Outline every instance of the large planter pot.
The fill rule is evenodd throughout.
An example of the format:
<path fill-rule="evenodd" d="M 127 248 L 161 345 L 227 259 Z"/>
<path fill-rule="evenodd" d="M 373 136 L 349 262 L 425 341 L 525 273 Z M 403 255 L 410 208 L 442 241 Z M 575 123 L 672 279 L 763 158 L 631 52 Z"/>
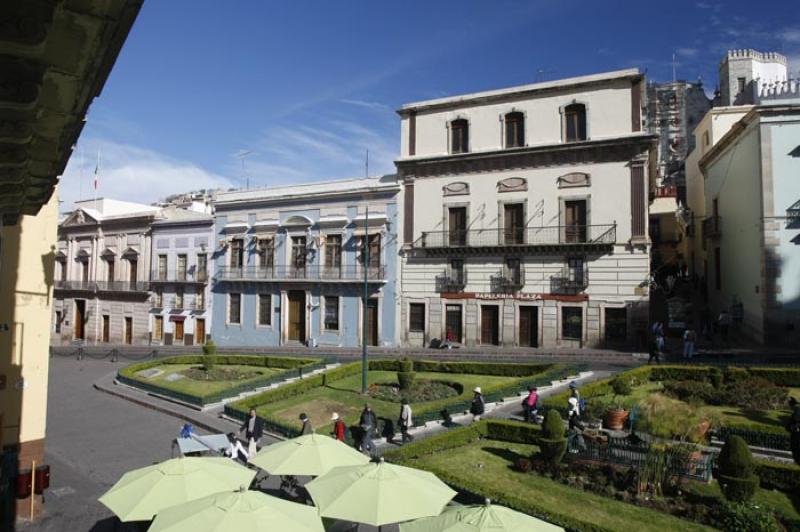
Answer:
<path fill-rule="evenodd" d="M 612 430 L 622 430 L 624 424 L 628 417 L 629 413 L 626 409 L 610 409 L 606 411 L 605 424 L 605 428 Z"/>

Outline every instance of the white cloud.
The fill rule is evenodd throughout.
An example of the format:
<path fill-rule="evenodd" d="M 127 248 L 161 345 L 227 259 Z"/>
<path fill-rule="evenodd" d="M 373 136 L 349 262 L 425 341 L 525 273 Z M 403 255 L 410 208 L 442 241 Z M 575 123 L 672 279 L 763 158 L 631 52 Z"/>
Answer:
<path fill-rule="evenodd" d="M 61 211 L 71 210 L 75 201 L 94 197 L 93 182 L 98 151 L 100 155 L 97 196 L 148 204 L 163 198 L 171 194 L 209 188 L 230 188 L 237 185 L 228 178 L 208 171 L 189 162 L 175 159 L 154 151 L 133 146 L 99 139 L 86 139 L 73 154 L 60 183 Z"/>
<path fill-rule="evenodd" d="M 379 102 L 375 102 L 356 99 L 340 99 L 339 102 L 351 105 L 369 109 L 379 111 L 387 111 L 391 112 L 391 108 L 387 105 Z"/>
<path fill-rule="evenodd" d="M 783 41 L 790 43 L 800 43 L 800 28 L 786 28 L 778 33 L 778 37 Z"/>
<path fill-rule="evenodd" d="M 699 52 L 699 50 L 695 48 L 685 47 L 681 47 L 676 49 L 676 55 L 683 57 L 692 57 L 696 56 Z"/>

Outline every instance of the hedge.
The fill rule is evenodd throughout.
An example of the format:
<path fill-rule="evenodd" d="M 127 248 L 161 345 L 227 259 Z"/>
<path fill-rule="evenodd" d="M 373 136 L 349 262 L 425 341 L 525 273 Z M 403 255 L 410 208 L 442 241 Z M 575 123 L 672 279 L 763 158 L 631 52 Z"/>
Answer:
<path fill-rule="evenodd" d="M 271 357 L 240 355 L 215 355 L 211 356 L 197 355 L 184 355 L 157 359 L 131 365 L 118 371 L 117 380 L 124 384 L 142 389 L 148 392 L 165 396 L 200 407 L 220 401 L 247 391 L 277 383 L 297 375 L 297 372 L 310 372 L 325 366 L 326 362 L 320 359 L 314 359 L 283 357 Z M 144 380 L 136 374 L 144 370 L 163 365 L 182 364 L 203 364 L 209 361 L 217 365 L 242 365 L 285 369 L 287 370 L 259 378 L 248 380 L 239 384 L 218 392 L 201 396 L 177 391 Z"/>
<path fill-rule="evenodd" d="M 486 375 L 508 377 L 524 377 L 545 371 L 551 368 L 553 364 L 538 363 L 520 364 L 512 363 L 460 362 L 421 360 L 413 360 L 413 371 L 422 372 L 432 372 Z M 375 360 L 369 362 L 369 369 L 379 371 L 401 371 L 401 360 Z"/>
<path fill-rule="evenodd" d="M 762 488 L 770 489 L 774 489 L 788 493 L 800 493 L 800 466 L 764 460 L 755 460 L 755 471 L 761 481 Z"/>
<path fill-rule="evenodd" d="M 736 423 L 732 424 L 729 423 L 720 427 L 715 430 L 718 439 L 725 441 L 730 436 L 739 436 L 743 439 L 750 445 L 754 446 L 787 451 L 791 450 L 789 433 L 784 427 L 761 424 Z"/>

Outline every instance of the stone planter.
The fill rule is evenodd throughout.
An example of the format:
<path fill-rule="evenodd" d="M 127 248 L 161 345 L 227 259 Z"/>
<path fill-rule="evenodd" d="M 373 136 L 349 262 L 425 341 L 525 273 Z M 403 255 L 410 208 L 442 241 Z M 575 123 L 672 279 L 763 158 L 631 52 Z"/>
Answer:
<path fill-rule="evenodd" d="M 629 413 L 627 410 L 619 408 L 620 409 L 614 409 L 612 408 L 607 410 L 604 424 L 607 429 L 614 430 L 622 430 L 624 424 L 628 417 Z"/>

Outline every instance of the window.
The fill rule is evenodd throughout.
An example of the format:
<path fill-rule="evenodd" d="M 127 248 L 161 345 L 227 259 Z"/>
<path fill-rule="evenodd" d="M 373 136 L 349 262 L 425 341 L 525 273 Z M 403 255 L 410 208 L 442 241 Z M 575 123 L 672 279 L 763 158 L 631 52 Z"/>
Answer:
<path fill-rule="evenodd" d="M 722 281 L 721 276 L 721 249 L 717 246 L 714 250 L 714 258 L 715 280 L 715 290 L 721 290 Z"/>
<path fill-rule="evenodd" d="M 409 331 L 416 332 L 424 332 L 425 328 L 425 303 L 409 303 Z"/>
<path fill-rule="evenodd" d="M 230 324 L 240 324 L 241 320 L 241 294 L 237 293 L 229 293 L 229 299 L 228 320 Z"/>
<path fill-rule="evenodd" d="M 263 326 L 271 326 L 272 309 L 271 300 L 272 299 L 270 294 L 258 294 L 258 325 Z"/>
<path fill-rule="evenodd" d="M 463 286 L 465 284 L 464 265 L 464 259 L 451 259 L 450 264 L 451 269 L 450 274 L 450 279 L 451 285 Z"/>
<path fill-rule="evenodd" d="M 179 309 L 183 309 L 184 307 L 184 290 L 182 287 L 176 289 L 175 300 L 174 308 Z"/>
<path fill-rule="evenodd" d="M 337 269 L 341 267 L 342 235 L 327 235 L 325 245 L 325 264 L 328 268 Z"/>
<path fill-rule="evenodd" d="M 305 271 L 307 254 L 306 253 L 306 237 L 292 237 L 292 266 L 296 272 L 300 273 Z"/>
<path fill-rule="evenodd" d="M 463 246 L 466 244 L 467 230 L 467 211 L 466 207 L 448 207 L 448 229 L 449 245 L 454 246 Z"/>
<path fill-rule="evenodd" d="M 324 326 L 325 330 L 338 331 L 339 329 L 339 296 L 326 296 L 324 303 L 325 304 L 324 311 Z"/>
<path fill-rule="evenodd" d="M 580 307 L 562 307 L 562 335 L 563 339 L 582 340 L 583 309 Z"/>
<path fill-rule="evenodd" d="M 564 130 L 565 142 L 571 142 L 585 140 L 587 139 L 586 116 L 586 107 L 582 104 L 572 104 L 565 107 L 564 112 L 564 117 L 565 121 Z"/>
<path fill-rule="evenodd" d="M 450 125 L 451 143 L 451 153 L 466 153 L 469 151 L 468 136 L 468 123 L 466 119 L 457 119 L 452 121 Z"/>
<path fill-rule="evenodd" d="M 710 136 L 709 131 L 704 131 L 702 137 L 702 142 L 704 147 L 708 146 L 710 143 Z"/>
<path fill-rule="evenodd" d="M 195 298 L 195 310 L 205 310 L 205 293 L 202 287 L 200 287 L 197 292 Z"/>
<path fill-rule="evenodd" d="M 587 200 L 570 200 L 564 202 L 564 236 L 567 243 L 581 243 L 587 241 L 587 231 L 588 209 Z"/>
<path fill-rule="evenodd" d="M 84 260 L 82 261 L 81 262 L 81 278 L 83 282 L 84 283 L 88 283 L 89 279 L 89 264 L 88 260 Z"/>
<path fill-rule="evenodd" d="M 737 94 L 744 92 L 746 87 L 746 78 L 744 77 L 738 77 L 737 80 Z"/>
<path fill-rule="evenodd" d="M 584 262 L 583 258 L 573 257 L 567 259 L 567 278 L 570 285 L 574 287 L 583 288 L 585 285 L 584 280 Z"/>
<path fill-rule="evenodd" d="M 196 259 L 196 279 L 199 281 L 207 281 L 207 256 L 204 252 L 203 254 L 197 254 Z"/>
<path fill-rule="evenodd" d="M 179 254 L 177 257 L 177 281 L 186 281 L 187 265 L 187 254 Z"/>
<path fill-rule="evenodd" d="M 157 288 L 154 292 L 154 307 L 162 307 L 163 305 L 163 293 L 161 289 Z"/>
<path fill-rule="evenodd" d="M 257 249 L 258 257 L 258 265 L 263 269 L 267 271 L 271 271 L 274 263 L 274 247 L 272 238 L 263 238 L 258 240 L 258 245 Z"/>
<path fill-rule="evenodd" d="M 244 258 L 243 252 L 244 248 L 242 239 L 238 238 L 232 240 L 230 248 L 231 249 L 230 264 L 230 268 L 240 268 L 243 266 Z"/>
<path fill-rule="evenodd" d="M 525 229 L 524 203 L 503 204 L 503 219 L 505 244 L 508 245 L 520 244 L 524 243 Z"/>
<path fill-rule="evenodd" d="M 364 264 L 366 258 L 366 251 L 365 246 L 367 241 L 369 241 L 369 247 L 368 268 L 379 268 L 381 263 L 381 234 L 374 234 L 367 237 L 362 237 L 360 246 L 361 255 L 359 260 L 362 265 Z"/>
<path fill-rule="evenodd" d="M 59 334 L 61 331 L 62 319 L 63 319 L 61 311 L 56 311 L 55 314 L 55 333 Z"/>
<path fill-rule="evenodd" d="M 165 281 L 167 278 L 167 255 L 158 255 L 158 261 L 157 280 L 161 281 Z"/>
<path fill-rule="evenodd" d="M 62 260 L 58 261 L 60 269 L 60 280 L 64 283 L 67 279 L 67 266 L 66 261 Z"/>
<path fill-rule="evenodd" d="M 138 277 L 138 261 L 136 257 L 128 259 L 129 263 L 129 274 L 130 272 L 129 279 L 131 284 L 136 284 Z"/>
<path fill-rule="evenodd" d="M 523 284 L 522 281 L 521 260 L 518 258 L 507 258 L 506 261 L 506 271 L 509 282 L 514 286 L 520 286 Z"/>
<path fill-rule="evenodd" d="M 115 261 L 114 257 L 109 257 L 106 259 L 107 269 L 107 281 L 110 283 L 115 280 Z"/>
<path fill-rule="evenodd" d="M 521 147 L 525 145 L 524 124 L 524 115 L 520 112 L 512 112 L 505 115 L 505 138 L 506 148 Z"/>

